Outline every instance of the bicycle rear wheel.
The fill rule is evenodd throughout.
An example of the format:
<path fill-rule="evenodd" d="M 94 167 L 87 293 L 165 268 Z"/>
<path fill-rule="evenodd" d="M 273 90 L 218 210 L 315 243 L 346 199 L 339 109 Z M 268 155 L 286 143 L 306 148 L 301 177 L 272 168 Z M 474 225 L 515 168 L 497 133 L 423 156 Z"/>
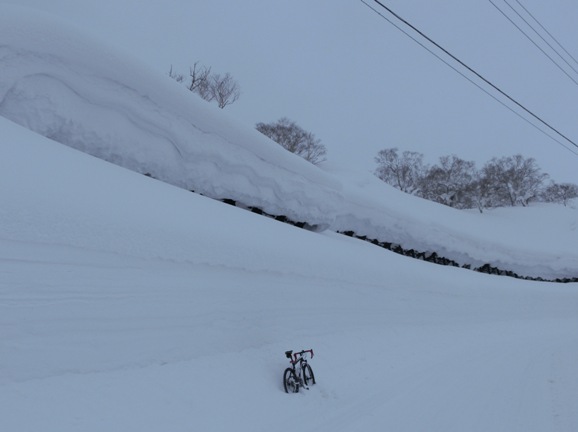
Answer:
<path fill-rule="evenodd" d="M 284 385 L 284 389 L 286 393 L 299 393 L 299 382 L 297 377 L 295 373 L 292 368 L 287 368 L 284 373 L 283 383 Z"/>
<path fill-rule="evenodd" d="M 305 386 L 310 385 L 316 384 L 314 374 L 310 365 L 308 363 L 303 369 L 303 379 Z"/>

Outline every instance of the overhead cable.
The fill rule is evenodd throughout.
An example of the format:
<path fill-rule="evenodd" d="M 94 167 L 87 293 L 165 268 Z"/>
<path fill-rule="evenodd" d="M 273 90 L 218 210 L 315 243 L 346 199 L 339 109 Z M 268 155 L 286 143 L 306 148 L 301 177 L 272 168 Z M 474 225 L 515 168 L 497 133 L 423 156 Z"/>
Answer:
<path fill-rule="evenodd" d="M 488 0 L 509 22 L 513 25 L 538 49 L 575 84 L 578 85 L 578 81 L 575 79 L 539 45 L 517 24 L 498 6 L 492 0 Z M 506 0 L 504 1 L 507 5 L 514 10 L 514 12 L 536 32 L 536 30 L 530 25 L 527 22 Z M 568 61 L 561 56 L 548 42 L 546 42 L 568 65 L 573 70 L 578 74 L 578 71 L 568 63 Z M 542 36 L 538 35 L 542 38 Z"/>
<path fill-rule="evenodd" d="M 578 153 L 561 141 L 536 125 L 504 102 L 477 83 L 454 66 L 433 51 L 394 22 L 392 21 L 365 1 L 365 0 L 360 1 L 382 18 L 388 22 L 434 56 L 483 92 L 517 116 L 524 121 L 552 140 L 558 143 L 572 153 L 578 156 Z"/>
<path fill-rule="evenodd" d="M 578 144 L 563 134 L 501 89 L 458 58 L 410 23 L 378 0 L 374 0 L 379 6 L 429 42 L 480 79 L 503 96 L 544 125 L 549 129 L 569 143 L 578 149 Z M 511 111 L 515 112 L 518 116 L 524 119 L 546 135 L 573 153 L 578 154 L 576 153 L 557 139 L 546 133 L 528 120 L 508 107 Z M 407 35 L 410 35 L 390 20 L 374 8 L 373 8 L 364 0 L 359 0 L 383 18 Z M 416 42 L 433 54 L 434 53 L 414 38 L 410 36 Z M 447 62 L 441 59 L 438 55 L 434 54 L 439 59 L 449 66 Z M 457 71 L 454 67 L 450 66 L 464 77 L 466 76 L 462 73 Z M 494 96 L 484 90 L 488 94 L 497 100 Z M 502 105 L 507 106 L 503 102 L 499 101 Z M 480 85 L 474 84 L 479 88 L 481 89 Z M 472 83 L 474 82 L 468 78 L 467 79 Z"/>
<path fill-rule="evenodd" d="M 537 36 L 553 51 L 576 73 L 578 74 L 578 70 L 544 37 L 527 19 L 523 17 L 517 9 L 507 0 L 503 0 L 508 6 L 518 17 L 524 21 L 528 27 L 530 27 Z M 539 22 L 532 16 L 533 19 L 539 24 Z M 519 1 L 515 0 L 520 4 Z M 543 26 L 540 25 L 543 29 Z"/>
<path fill-rule="evenodd" d="M 518 0 L 515 0 L 526 13 L 543 29 L 546 33 L 564 52 L 578 65 L 578 60 L 574 57 L 572 55 L 558 40 L 557 38 L 553 36 L 527 8 Z"/>

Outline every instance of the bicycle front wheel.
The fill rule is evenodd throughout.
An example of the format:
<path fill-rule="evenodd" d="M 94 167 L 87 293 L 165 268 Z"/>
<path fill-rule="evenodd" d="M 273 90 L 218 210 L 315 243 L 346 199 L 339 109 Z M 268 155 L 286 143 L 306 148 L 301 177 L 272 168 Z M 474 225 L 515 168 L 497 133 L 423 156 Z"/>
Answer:
<path fill-rule="evenodd" d="M 284 389 L 286 393 L 299 393 L 299 382 L 297 377 L 295 373 L 292 368 L 287 368 L 284 373 L 283 383 L 284 385 Z"/>
<path fill-rule="evenodd" d="M 316 384 L 314 374 L 310 365 L 308 363 L 303 369 L 303 378 L 305 386 L 310 385 Z"/>

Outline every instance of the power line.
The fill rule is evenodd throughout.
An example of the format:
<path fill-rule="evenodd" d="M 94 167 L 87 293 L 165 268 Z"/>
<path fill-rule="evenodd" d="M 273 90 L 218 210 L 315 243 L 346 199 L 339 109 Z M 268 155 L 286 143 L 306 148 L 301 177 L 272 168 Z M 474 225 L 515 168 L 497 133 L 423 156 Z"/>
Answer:
<path fill-rule="evenodd" d="M 528 25 L 540 39 L 566 63 L 574 72 L 578 74 L 578 70 L 572 66 L 565 57 L 542 36 L 539 31 L 534 28 L 519 12 L 519 11 L 510 4 L 507 0 L 503 0 L 514 12 L 514 13 Z"/>
<path fill-rule="evenodd" d="M 569 143 L 578 148 L 578 144 L 573 141 L 527 108 L 469 66 L 429 37 L 406 20 L 378 0 L 374 0 L 380 7 L 384 9 L 400 21 L 454 60 L 498 92 L 548 128 Z M 538 129 L 568 150 L 572 151 L 572 153 L 577 154 L 572 150 L 561 142 L 548 134 L 526 119 L 518 113 L 515 114 L 524 119 Z M 404 31 L 390 20 L 369 5 L 363 0 L 360 1 L 379 15 L 404 33 L 409 36 L 409 34 Z M 435 54 L 434 55 L 465 78 L 465 75 L 458 71 L 443 60 L 439 56 Z M 414 38 L 410 36 L 416 42 L 433 54 L 431 50 L 428 49 Z M 479 85 L 475 84 L 478 88 L 482 88 Z M 500 101 L 499 101 L 502 105 L 507 106 Z M 473 83 L 468 77 L 467 79 Z M 491 96 L 497 100 L 492 94 Z M 484 90 L 488 95 L 488 92 Z"/>
<path fill-rule="evenodd" d="M 578 152 L 576 152 L 561 141 L 559 140 L 542 129 L 494 95 L 473 80 L 448 62 L 425 45 L 402 28 L 366 2 L 365 0 L 359 0 L 375 13 L 388 22 L 427 51 L 449 67 L 483 92 L 527 123 L 552 140 L 556 142 L 572 153 L 578 156 Z"/>
<path fill-rule="evenodd" d="M 513 25 L 538 49 L 557 67 L 572 81 L 578 86 L 578 82 L 563 68 L 541 47 L 518 25 L 501 9 L 491 0 L 487 0 L 509 21 Z M 562 58 L 574 71 L 578 73 L 564 58 Z M 529 25 L 525 19 L 519 15 L 515 9 L 514 11 Z M 505 0 L 503 1 L 513 9 L 509 3 Z M 560 55 L 555 49 L 554 51 L 559 55 Z M 553 49 L 549 43 L 548 45 Z M 534 29 L 530 26 L 534 31 Z"/>
<path fill-rule="evenodd" d="M 577 61 L 567 49 L 550 33 L 539 21 L 519 0 L 515 0 L 526 13 L 537 23 L 560 48 L 577 64 L 578 64 L 578 59 Z"/>

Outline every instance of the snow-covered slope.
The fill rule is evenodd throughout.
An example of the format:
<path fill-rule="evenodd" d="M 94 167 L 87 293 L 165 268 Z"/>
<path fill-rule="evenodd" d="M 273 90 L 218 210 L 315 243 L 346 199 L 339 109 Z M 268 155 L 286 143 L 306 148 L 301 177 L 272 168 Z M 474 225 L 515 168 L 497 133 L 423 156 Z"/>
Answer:
<path fill-rule="evenodd" d="M 3 6 L 0 18 L 1 37 L 0 66 L 3 71 L 0 81 L 0 114 L 42 135 L 138 172 L 146 173 L 175 185 L 219 199 L 226 198 L 260 208 L 271 214 L 287 216 L 294 220 L 327 226 L 335 213 L 335 205 L 339 200 L 338 183 L 300 158 L 285 151 L 252 128 L 236 127 L 214 107 L 186 92 L 169 78 L 150 73 L 135 61 L 109 47 L 103 47 L 63 23 L 29 11 Z"/>
<path fill-rule="evenodd" d="M 500 210 L 484 214 L 459 212 L 399 193 L 368 175 L 324 172 L 282 151 L 249 128 L 239 125 L 163 78 L 146 74 L 137 63 L 40 14 L 0 5 L 0 432 L 190 431 L 364 431 L 573 432 L 578 430 L 578 332 L 578 284 L 539 283 L 487 275 L 410 259 L 331 231 L 315 233 L 274 221 L 185 190 L 194 187 L 212 196 L 236 199 L 306 220 L 423 249 L 433 248 L 465 260 L 488 261 L 554 275 L 576 274 L 576 209 L 552 206 Z M 296 395 L 283 393 L 281 379 L 287 361 L 284 350 L 313 348 L 317 385 Z M 179 188 L 141 175 L 145 169 Z"/>
<path fill-rule="evenodd" d="M 487 263 L 504 270 L 513 270 L 521 275 L 554 279 L 558 277 L 575 277 L 578 273 L 578 250 L 575 246 L 578 242 L 578 211 L 575 204 L 569 206 L 538 204 L 525 208 L 492 209 L 482 214 L 476 211 L 460 211 L 406 194 L 385 185 L 374 176 L 367 174 L 364 179 L 360 174 L 344 182 L 345 205 L 331 227 L 340 231 L 352 230 L 371 239 L 377 239 L 400 244 L 406 249 L 428 252 L 433 252 L 462 264 L 468 264 L 475 268 Z"/>
<path fill-rule="evenodd" d="M 494 277 L 406 258 L 332 232 L 310 233 L 148 178 L 55 143 L 5 119 L 0 119 L 0 197 L 0 328 L 3 336 L 0 345 L 0 431 L 52 432 L 233 430 L 248 431 L 424 431 L 574 431 L 578 428 L 576 359 L 578 355 L 578 285 L 546 284 Z M 317 355 L 311 360 L 318 384 L 297 395 L 284 394 L 280 379 L 287 364 L 283 351 L 312 347 Z M 509 214 L 496 215 L 508 221 Z"/>
<path fill-rule="evenodd" d="M 328 173 L 285 151 L 249 126 L 238 124 L 225 113 L 197 98 L 167 77 L 157 76 L 126 55 L 82 35 L 80 31 L 45 15 L 28 10 L 0 5 L 0 69 L 0 115 L 54 140 L 143 174 L 148 173 L 171 184 L 219 199 L 231 199 L 245 206 L 256 207 L 272 215 L 283 215 L 297 222 L 306 222 L 312 230 L 353 231 L 361 236 L 397 244 L 424 252 L 434 252 L 459 263 L 478 267 L 486 263 L 523 275 L 550 279 L 578 276 L 578 252 L 569 245 L 578 243 L 574 209 L 566 209 L 570 221 L 561 226 L 540 223 L 539 233 L 530 231 L 524 224 L 512 224 L 506 229 L 494 227 L 499 217 L 458 211 L 400 193 L 367 174 Z M 536 233 L 540 241 L 532 241 Z"/>

